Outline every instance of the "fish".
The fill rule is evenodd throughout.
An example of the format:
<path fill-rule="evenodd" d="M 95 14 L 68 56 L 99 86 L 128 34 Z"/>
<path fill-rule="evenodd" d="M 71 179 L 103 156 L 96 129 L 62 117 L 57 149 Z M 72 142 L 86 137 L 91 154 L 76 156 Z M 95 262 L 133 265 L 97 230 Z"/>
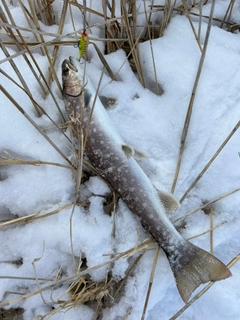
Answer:
<path fill-rule="evenodd" d="M 62 62 L 62 74 L 63 98 L 67 114 L 75 132 L 82 132 L 84 137 L 84 151 L 88 159 L 100 175 L 106 180 L 128 207 L 138 218 L 143 226 L 152 236 L 166 254 L 181 298 L 186 303 L 196 288 L 203 283 L 225 279 L 232 275 L 227 266 L 216 257 L 186 240 L 176 229 L 170 220 L 170 215 L 179 207 L 179 203 L 172 194 L 157 190 L 153 184 L 134 158 L 134 149 L 126 144 L 111 120 L 109 114 L 103 106 L 90 79 L 86 74 L 84 64 L 74 57 L 70 57 Z"/>

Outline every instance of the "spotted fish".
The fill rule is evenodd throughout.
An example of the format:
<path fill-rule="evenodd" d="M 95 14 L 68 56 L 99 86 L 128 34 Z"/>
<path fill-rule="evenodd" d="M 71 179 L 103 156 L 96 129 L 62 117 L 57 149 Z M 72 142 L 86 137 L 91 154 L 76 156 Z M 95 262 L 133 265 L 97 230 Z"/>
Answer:
<path fill-rule="evenodd" d="M 153 237 L 165 252 L 174 275 L 179 292 L 184 302 L 188 301 L 193 291 L 201 284 L 211 281 L 215 281 L 227 278 L 232 274 L 228 268 L 217 258 L 186 240 L 182 236 L 175 228 L 172 224 L 169 218 L 169 214 L 175 211 L 180 203 L 170 194 L 163 192 L 157 190 L 143 171 L 134 158 L 134 150 L 125 143 L 111 121 L 99 98 L 95 97 L 96 91 L 85 72 L 83 62 L 82 64 L 76 59 L 70 56 L 69 60 L 64 60 L 62 64 L 62 72 L 63 94 L 66 110 L 75 131 L 81 131 L 85 138 L 85 153 L 92 164 L 96 169 L 108 182 L 130 209 L 139 219 L 144 228 L 148 230 Z"/>

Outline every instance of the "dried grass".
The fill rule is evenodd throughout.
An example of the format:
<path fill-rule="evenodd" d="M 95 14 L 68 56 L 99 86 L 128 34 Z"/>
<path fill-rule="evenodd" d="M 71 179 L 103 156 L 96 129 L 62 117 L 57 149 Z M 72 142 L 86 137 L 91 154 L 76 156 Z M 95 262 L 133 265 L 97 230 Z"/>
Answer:
<path fill-rule="evenodd" d="M 212 24 L 212 20 L 214 9 L 215 4 L 215 0 L 212 1 L 210 16 L 208 22 L 208 26 L 204 42 L 204 49 L 202 52 L 197 72 L 190 99 L 184 124 L 181 137 L 181 142 L 177 164 L 174 178 L 171 190 L 171 193 L 174 193 L 179 173 L 181 165 L 183 155 L 185 147 L 185 143 L 191 118 L 196 92 L 200 78 L 201 73 L 205 58 L 206 52 L 207 50 L 209 37 Z"/>
<path fill-rule="evenodd" d="M 51 26 L 52 25 L 55 23 L 55 16 L 53 11 L 52 4 L 55 0 L 35 0 L 34 3 L 35 8 L 34 13 L 34 15 L 37 14 L 37 17 L 43 24 Z"/>
<path fill-rule="evenodd" d="M 215 19 L 212 11 L 209 17 L 203 16 L 200 9 L 198 14 L 191 12 L 188 3 L 184 1 L 182 7 L 176 7 L 176 1 L 166 0 L 164 6 L 155 6 L 153 1 L 150 7 L 145 7 L 144 12 L 146 19 L 145 25 L 141 26 L 137 24 L 138 9 L 135 2 L 121 1 L 122 16 L 116 17 L 115 1 L 102 1 L 103 12 L 96 12 L 89 7 L 85 7 L 74 0 L 64 1 L 57 34 L 48 34 L 41 29 L 39 22 L 49 25 L 54 24 L 54 13 L 51 5 L 53 1 L 42 0 L 28 1 L 30 11 L 19 1 L 21 8 L 25 15 L 29 28 L 19 27 L 11 15 L 7 2 L 3 0 L 1 5 L 5 8 L 6 16 L 0 6 L 0 31 L 4 36 L 3 40 L 0 39 L 0 44 L 6 58 L 0 61 L 0 64 L 8 60 L 20 81 L 20 85 L 10 78 L 14 86 L 20 87 L 31 101 L 35 112 L 39 116 L 45 112 L 34 99 L 14 60 L 20 54 L 28 64 L 29 70 L 37 79 L 39 86 L 39 91 L 44 95 L 50 94 L 64 125 L 66 121 L 51 89 L 51 82 L 54 81 L 61 93 L 61 87 L 54 68 L 59 47 L 76 44 L 80 31 L 75 29 L 75 22 L 72 16 L 73 32 L 69 34 L 63 34 L 63 28 L 68 10 L 78 10 L 82 15 L 85 9 L 88 14 L 95 15 L 102 18 L 103 22 L 90 26 L 87 21 L 85 22 L 90 33 L 92 26 L 105 27 L 105 39 L 95 39 L 89 35 L 90 43 L 96 50 L 105 68 L 114 81 L 116 78 L 97 45 L 93 40 L 106 41 L 106 53 L 111 53 L 121 48 L 125 51 L 133 69 L 137 71 L 141 84 L 145 86 L 139 53 L 139 43 L 145 41 L 164 36 L 165 31 L 174 14 L 186 14 L 197 42 L 202 53 L 182 134 L 178 163 L 172 189 L 174 191 L 178 178 L 186 139 L 196 92 L 205 56 L 210 29 L 213 21 L 232 31 L 240 27 L 230 18 L 236 1 L 231 0 L 225 16 L 223 20 Z M 55 277 L 37 278 L 37 271 L 35 278 L 12 277 L 16 281 L 25 279 L 32 283 L 37 281 L 38 289 L 25 294 L 19 294 L 17 298 L 1 301 L 0 308 L 11 307 L 23 300 L 48 290 L 53 290 L 61 285 L 66 285 L 66 296 L 59 297 L 55 302 L 50 295 L 48 304 L 55 304 L 55 309 L 42 317 L 47 318 L 61 310 L 65 311 L 80 304 L 87 304 L 93 307 L 97 318 L 102 319 L 102 309 L 111 306 L 115 299 L 121 295 L 121 290 L 133 270 L 147 250 L 156 250 L 145 302 L 142 314 L 142 320 L 145 316 L 151 291 L 160 246 L 156 246 L 155 241 L 148 239 L 146 241 L 123 253 L 116 253 L 112 250 L 109 260 L 92 268 L 83 265 L 82 259 L 75 267 L 75 274 L 65 278 L 58 269 Z M 43 214 L 37 213 L 0 222 L 0 228 L 8 228 L 14 225 L 33 222 L 37 219 L 43 219 L 59 213 L 63 210 L 72 208 L 72 216 L 76 206 L 87 206 L 89 202 L 78 202 L 78 191 L 82 176 L 83 164 L 98 174 L 90 164 L 83 159 L 83 155 L 81 151 L 75 153 L 75 160 L 70 161 L 62 151 L 34 121 L 18 103 L 15 97 L 1 85 L 0 89 L 21 113 L 57 151 L 67 163 L 67 165 L 47 161 L 31 160 L 25 160 L 19 157 L 13 157 L 5 150 L 0 158 L 0 166 L 24 165 L 35 166 L 44 165 L 59 166 L 72 171 L 77 177 L 75 202 L 62 206 L 55 210 Z M 224 223 L 214 226 L 212 211 L 213 209 L 210 205 L 240 190 L 237 189 L 229 193 L 219 197 L 188 213 L 174 222 L 175 223 L 200 210 L 205 209 L 210 206 L 210 224 L 208 230 L 194 237 L 210 233 L 210 251 L 213 252 L 214 230 Z M 126 259 L 132 256 L 136 257 L 124 279 L 118 282 L 111 277 L 111 268 L 114 262 L 120 259 Z M 239 121 L 226 139 L 204 168 L 181 198 L 181 202 L 201 178 L 239 127 Z M 35 50 L 40 50 L 41 54 L 48 56 L 49 74 L 47 78 L 43 73 L 31 52 Z M 95 282 L 90 279 L 89 272 L 107 265 L 109 266 L 106 282 Z M 8 310 L 1 309 L 0 314 L 7 319 L 21 319 L 22 309 L 12 308 Z M 170 319 L 176 319 L 215 283 L 210 283 L 177 313 Z M 203 50 L 200 45 L 201 27 L 202 18 L 209 18 L 209 27 Z M 115 235 L 114 216 L 117 194 L 112 190 L 112 218 L 113 224 L 111 237 L 113 241 Z M 154 11 L 162 12 L 162 19 L 158 22 L 150 20 Z M 191 17 L 199 17 L 199 29 L 195 31 Z M 18 53 L 11 55 L 9 53 L 8 46 L 16 46 Z M 80 133 L 79 139 L 80 143 L 78 150 L 83 150 L 84 140 Z M 53 128 L 59 130 L 64 134 L 63 129 L 53 121 Z M 229 268 L 240 259 L 239 254 L 229 264 Z M 35 41 L 28 41 L 27 32 L 34 36 Z M 45 36 L 50 36 L 54 39 L 45 42 Z M 69 148 L 73 150 L 71 143 L 66 136 L 66 143 L 70 144 Z M 129 309 L 122 318 L 126 319 L 131 310 Z M 2 77 L 10 77 L 0 69 Z M 38 262 L 40 258 L 33 260 L 33 266 Z M 156 58 L 152 52 L 153 66 Z M 73 251 L 72 247 L 73 263 L 75 264 Z M 157 84 L 157 76 L 155 71 L 156 86 Z M 110 17 L 106 14 L 110 11 Z M 139 28 L 143 32 L 138 32 Z"/>
<path fill-rule="evenodd" d="M 0 310 L 0 319 L 3 320 L 23 320 L 24 309 L 22 308 L 11 308 L 7 310 L 1 309 Z"/>

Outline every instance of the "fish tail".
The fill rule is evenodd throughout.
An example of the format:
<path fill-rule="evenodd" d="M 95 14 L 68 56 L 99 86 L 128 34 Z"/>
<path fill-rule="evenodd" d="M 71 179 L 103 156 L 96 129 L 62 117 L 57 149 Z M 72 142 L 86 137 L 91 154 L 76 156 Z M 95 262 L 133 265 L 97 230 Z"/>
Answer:
<path fill-rule="evenodd" d="M 192 244 L 186 240 L 186 242 L 175 250 L 172 254 L 167 254 L 171 268 L 173 272 L 179 292 L 185 304 L 189 299 L 194 290 L 201 284 L 211 281 L 216 281 L 228 278 L 231 274 L 230 270 L 218 259 L 209 253 Z"/>

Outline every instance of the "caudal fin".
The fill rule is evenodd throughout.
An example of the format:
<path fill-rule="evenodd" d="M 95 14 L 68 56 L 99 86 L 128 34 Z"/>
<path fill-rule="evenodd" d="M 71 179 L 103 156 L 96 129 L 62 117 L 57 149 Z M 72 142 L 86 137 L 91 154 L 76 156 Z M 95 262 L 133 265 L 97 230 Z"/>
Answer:
<path fill-rule="evenodd" d="M 218 259 L 212 255 L 187 241 L 183 245 L 178 248 L 174 253 L 168 256 L 169 262 L 173 272 L 177 285 L 180 294 L 185 304 L 189 299 L 194 290 L 201 284 L 211 281 L 215 281 L 224 279 L 229 277 L 231 274 L 230 270 Z"/>

